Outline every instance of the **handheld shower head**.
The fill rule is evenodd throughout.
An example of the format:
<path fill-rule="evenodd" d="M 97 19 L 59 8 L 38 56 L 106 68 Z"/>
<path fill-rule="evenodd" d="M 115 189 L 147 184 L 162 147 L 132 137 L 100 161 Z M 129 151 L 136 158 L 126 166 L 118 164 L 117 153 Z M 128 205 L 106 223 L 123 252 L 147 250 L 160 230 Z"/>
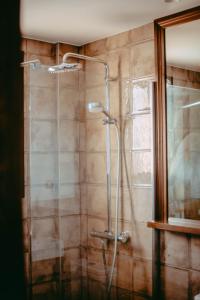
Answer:
<path fill-rule="evenodd" d="M 87 108 L 89 112 L 94 113 L 98 113 L 102 112 L 108 119 L 109 117 L 109 121 L 116 121 L 104 108 L 100 102 L 91 102 L 87 104 Z"/>
<path fill-rule="evenodd" d="M 104 111 L 104 109 L 101 103 L 97 102 L 90 102 L 92 103 L 88 103 L 87 106 L 88 111 L 92 113 L 99 113 Z"/>
<path fill-rule="evenodd" d="M 76 71 L 81 69 L 81 64 L 77 63 L 62 63 L 59 65 L 50 66 L 48 69 L 48 72 L 51 73 L 61 73 L 65 72 Z"/>

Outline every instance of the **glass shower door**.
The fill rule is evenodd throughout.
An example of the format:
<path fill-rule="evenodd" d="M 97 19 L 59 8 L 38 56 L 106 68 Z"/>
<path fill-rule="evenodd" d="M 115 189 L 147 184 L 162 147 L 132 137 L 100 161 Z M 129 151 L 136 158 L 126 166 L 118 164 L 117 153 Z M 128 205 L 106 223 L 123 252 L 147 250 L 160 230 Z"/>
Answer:
<path fill-rule="evenodd" d="M 27 191 L 29 202 L 29 208 L 30 242 L 30 269 L 31 293 L 33 299 L 58 299 L 61 294 L 61 260 L 63 256 L 63 243 L 60 236 L 59 195 L 59 188 L 58 141 L 57 118 L 57 80 L 55 75 L 49 74 L 47 70 L 48 66 L 38 64 L 34 67 L 30 66 L 28 90 L 27 120 L 26 135 L 28 137 L 27 146 L 27 161 L 29 170 L 27 178 Z"/>
<path fill-rule="evenodd" d="M 29 269 L 30 299 L 39 300 L 71 299 L 72 295 L 80 296 L 81 288 L 80 230 L 80 184 L 82 176 L 80 170 L 80 159 L 82 146 L 80 139 L 80 133 L 83 127 L 81 110 L 79 100 L 79 80 L 82 73 L 75 72 L 59 74 L 52 74 L 48 72 L 48 66 L 39 64 L 35 65 L 31 64 L 28 76 L 29 80 L 25 85 L 26 99 L 25 121 L 26 149 L 26 191 L 29 207 L 28 211 L 29 237 Z"/>

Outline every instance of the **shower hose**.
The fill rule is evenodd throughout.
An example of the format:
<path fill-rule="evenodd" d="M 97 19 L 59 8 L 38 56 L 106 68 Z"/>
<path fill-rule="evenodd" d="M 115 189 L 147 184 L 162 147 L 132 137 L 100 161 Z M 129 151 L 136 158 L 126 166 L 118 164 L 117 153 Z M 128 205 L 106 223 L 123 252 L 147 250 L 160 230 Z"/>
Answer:
<path fill-rule="evenodd" d="M 121 165 L 120 161 L 121 157 L 121 147 L 120 134 L 120 130 L 117 124 L 115 123 L 114 122 L 115 131 L 116 129 L 117 147 L 118 149 L 117 154 L 117 184 L 115 202 L 115 227 L 114 246 L 114 252 L 113 257 L 110 274 L 108 285 L 108 296 L 110 295 L 113 277 L 117 254 L 117 250 L 118 234 L 118 225 L 119 207 L 120 190 L 121 172 Z"/>

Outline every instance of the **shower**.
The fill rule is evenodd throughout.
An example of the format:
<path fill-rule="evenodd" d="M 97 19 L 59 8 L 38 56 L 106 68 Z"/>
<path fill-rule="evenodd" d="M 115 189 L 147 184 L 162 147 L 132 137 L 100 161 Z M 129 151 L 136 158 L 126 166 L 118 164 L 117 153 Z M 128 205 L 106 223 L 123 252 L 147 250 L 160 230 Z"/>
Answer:
<path fill-rule="evenodd" d="M 123 232 L 119 235 L 118 228 L 119 206 L 120 197 L 121 165 L 121 144 L 120 131 L 117 120 L 110 115 L 99 102 L 90 102 L 92 103 L 88 103 L 87 108 L 89 112 L 94 113 L 102 113 L 106 116 L 106 120 L 104 120 L 104 125 L 108 124 L 111 125 L 113 124 L 115 128 L 116 132 L 117 144 L 118 151 L 117 152 L 117 183 L 115 201 L 115 230 L 114 234 L 110 231 L 105 231 L 104 233 L 98 232 L 91 232 L 92 236 L 114 241 L 114 252 L 113 257 L 110 274 L 107 285 L 108 296 L 109 296 L 111 289 L 113 276 L 117 253 L 117 242 L 120 241 L 125 244 L 128 240 L 129 236 L 127 232 Z"/>
<path fill-rule="evenodd" d="M 116 260 L 117 254 L 117 249 L 118 241 L 122 243 L 126 243 L 129 238 L 128 232 L 118 232 L 119 207 L 120 195 L 121 169 L 121 143 L 120 130 L 118 122 L 114 117 L 110 115 L 110 102 L 109 79 L 110 81 L 109 72 L 109 68 L 108 64 L 104 61 L 100 59 L 74 53 L 66 53 L 63 57 L 63 61 L 61 64 L 49 67 L 48 70 L 49 73 L 57 73 L 69 71 L 76 71 L 81 69 L 81 63 L 68 63 L 69 58 L 75 58 L 81 60 L 85 60 L 97 63 L 100 63 L 104 65 L 105 75 L 105 107 L 99 102 L 91 102 L 87 104 L 87 110 L 91 113 L 100 113 L 104 114 L 105 118 L 102 124 L 106 126 L 106 162 L 107 184 L 107 206 L 108 224 L 108 228 L 104 232 L 94 231 L 90 232 L 91 237 L 100 238 L 104 243 L 105 241 L 109 242 L 114 241 L 114 250 L 110 274 L 109 273 L 108 283 L 106 281 L 108 298 L 111 290 L 112 282 Z M 117 151 L 117 183 L 115 199 L 115 223 L 114 228 L 115 232 L 113 234 L 111 223 L 112 223 L 111 216 L 111 151 L 110 128 L 112 124 L 115 128 L 116 132 L 117 146 L 118 150 Z"/>
<path fill-rule="evenodd" d="M 76 71 L 81 69 L 81 64 L 77 63 L 62 63 L 59 65 L 52 66 L 48 68 L 48 72 L 53 73 L 58 73 L 65 72 Z"/>

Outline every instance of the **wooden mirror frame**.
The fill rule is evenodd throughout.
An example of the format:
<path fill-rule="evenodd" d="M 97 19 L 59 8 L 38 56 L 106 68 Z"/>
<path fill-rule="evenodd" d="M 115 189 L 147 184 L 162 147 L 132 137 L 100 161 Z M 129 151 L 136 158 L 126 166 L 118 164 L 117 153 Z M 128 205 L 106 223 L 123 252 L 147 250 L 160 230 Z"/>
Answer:
<path fill-rule="evenodd" d="M 154 21 L 155 39 L 155 49 L 156 71 L 155 102 L 155 128 L 154 132 L 155 140 L 155 181 L 154 179 L 155 184 L 154 217 L 154 221 L 148 222 L 148 226 L 153 228 L 172 231 L 176 231 L 196 234 L 200 234 L 200 221 L 193 222 L 192 220 L 188 222 L 181 219 L 171 223 L 168 220 L 168 199 L 167 154 L 167 128 L 166 95 L 166 61 L 165 38 L 165 29 L 172 26 L 189 22 L 200 19 L 200 5 L 191 9 L 178 13 L 158 19 Z"/>

